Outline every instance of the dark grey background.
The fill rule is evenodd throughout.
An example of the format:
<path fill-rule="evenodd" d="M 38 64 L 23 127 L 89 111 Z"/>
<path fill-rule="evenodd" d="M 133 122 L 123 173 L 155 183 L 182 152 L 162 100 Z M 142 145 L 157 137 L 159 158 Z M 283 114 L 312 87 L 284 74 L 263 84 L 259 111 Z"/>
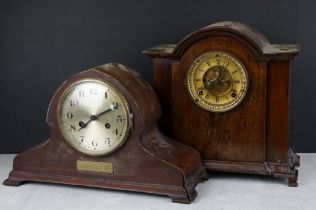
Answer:
<path fill-rule="evenodd" d="M 71 75 L 91 67 L 110 62 L 120 62 L 135 69 L 151 82 L 153 79 L 151 59 L 141 54 L 141 51 L 160 43 L 176 43 L 186 35 L 191 32 L 205 26 L 221 20 L 233 20 L 245 22 L 265 34 L 272 43 L 299 43 L 304 50 L 294 62 L 294 69 L 292 77 L 292 124 L 291 137 L 297 152 L 316 152 L 316 130 L 315 126 L 316 114 L 316 66 L 315 62 L 316 56 L 316 5 L 315 1 L 275 0 L 264 1 L 258 0 L 227 0 L 215 1 L 211 0 L 191 1 L 178 0 L 142 1 L 131 1 L 105 0 L 101 1 L 75 0 L 34 0 L 28 1 L 0 0 L 0 68 L 1 72 L 0 95 L 1 100 L 0 107 L 0 153 L 15 153 L 20 152 L 48 138 L 49 130 L 45 122 L 47 108 L 51 97 L 58 86 Z"/>

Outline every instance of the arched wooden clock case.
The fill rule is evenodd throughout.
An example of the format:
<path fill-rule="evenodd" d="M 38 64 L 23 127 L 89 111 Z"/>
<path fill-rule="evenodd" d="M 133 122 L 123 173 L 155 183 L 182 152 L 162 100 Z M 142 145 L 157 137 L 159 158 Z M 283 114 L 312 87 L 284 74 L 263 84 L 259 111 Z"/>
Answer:
<path fill-rule="evenodd" d="M 297 179 L 298 171 L 294 168 L 299 165 L 299 157 L 291 150 L 289 141 L 290 121 L 289 115 L 290 111 L 289 97 L 290 85 L 290 61 L 299 53 L 300 49 L 298 45 L 284 45 L 272 44 L 261 34 L 254 29 L 242 23 L 236 22 L 219 22 L 196 31 L 186 37 L 176 45 L 160 45 L 143 52 L 154 59 L 155 89 L 162 105 L 163 116 L 160 122 L 160 127 L 173 138 L 181 142 L 194 147 L 199 151 L 203 159 L 205 168 L 220 171 L 249 173 L 287 177 L 291 186 L 297 186 Z M 248 90 L 240 104 L 230 110 L 219 113 L 206 110 L 197 105 L 188 92 L 187 82 L 191 67 L 200 55 L 214 52 L 220 52 L 230 55 L 243 64 L 248 75 Z"/>
<path fill-rule="evenodd" d="M 120 64 L 106 64 L 75 75 L 61 85 L 53 97 L 48 110 L 47 120 L 51 133 L 50 139 L 41 144 L 20 154 L 15 157 L 12 171 L 4 184 L 16 186 L 27 181 L 35 181 L 87 186 L 113 189 L 137 191 L 171 196 L 173 202 L 190 203 L 197 195 L 195 188 L 198 183 L 206 174 L 198 152 L 190 147 L 169 139 L 159 132 L 155 123 L 161 114 L 159 102 L 153 90 L 148 83 L 144 80 L 134 71 Z M 93 156 L 85 154 L 75 149 L 64 138 L 58 126 L 57 109 L 62 93 L 73 84 L 83 79 L 96 79 L 113 86 L 124 95 L 133 116 L 133 125 L 128 138 L 119 149 L 107 155 Z M 109 164 L 114 168 L 105 173 L 97 171 L 97 164 Z M 78 169 L 78 161 L 91 164 L 88 171 Z"/>

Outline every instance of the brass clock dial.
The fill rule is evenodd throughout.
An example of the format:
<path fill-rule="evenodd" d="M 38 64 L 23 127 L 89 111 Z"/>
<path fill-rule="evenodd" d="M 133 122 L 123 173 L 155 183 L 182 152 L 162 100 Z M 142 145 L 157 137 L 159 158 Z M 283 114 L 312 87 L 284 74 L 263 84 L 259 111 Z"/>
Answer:
<path fill-rule="evenodd" d="M 62 96 L 59 105 L 58 117 L 59 121 L 59 127 L 66 140 L 76 149 L 86 154 L 93 155 L 105 155 L 115 150 L 121 146 L 128 136 L 131 125 L 131 114 L 130 116 L 128 105 L 123 95 L 113 87 L 110 85 L 100 81 L 90 79 L 92 80 L 83 80 L 76 83 L 66 90 Z"/>
<path fill-rule="evenodd" d="M 191 96 L 197 105 L 206 110 L 213 112 L 224 112 L 232 109 L 238 105 L 242 101 L 246 94 L 248 85 L 248 78 L 246 70 L 242 63 L 232 55 L 224 52 L 212 51 L 201 55 L 195 59 L 189 70 L 187 77 L 187 84 L 190 96 Z"/>

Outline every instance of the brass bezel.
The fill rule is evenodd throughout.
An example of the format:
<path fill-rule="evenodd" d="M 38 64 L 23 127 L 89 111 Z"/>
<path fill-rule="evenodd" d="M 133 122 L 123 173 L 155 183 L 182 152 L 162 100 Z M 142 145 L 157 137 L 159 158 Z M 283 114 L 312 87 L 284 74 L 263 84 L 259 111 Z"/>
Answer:
<path fill-rule="evenodd" d="M 124 95 L 113 85 L 96 78 L 85 78 L 87 79 L 82 79 L 75 82 L 69 85 L 66 90 L 62 93 L 60 98 L 59 99 L 57 110 L 57 114 L 58 126 L 59 130 L 66 141 L 71 146 L 75 149 L 85 154 L 92 156 L 103 156 L 108 155 L 118 150 L 125 143 L 129 136 L 133 126 L 133 115 L 130 111 L 130 109 L 127 101 Z M 66 137 L 61 126 L 62 125 L 61 116 L 60 117 L 61 111 L 62 105 L 63 105 L 67 95 L 79 84 L 81 83 L 85 83 L 86 82 L 95 82 L 109 87 L 123 102 L 127 115 L 127 120 L 126 131 L 121 141 L 115 148 L 111 150 L 106 152 L 94 151 L 89 150 L 74 144 Z"/>

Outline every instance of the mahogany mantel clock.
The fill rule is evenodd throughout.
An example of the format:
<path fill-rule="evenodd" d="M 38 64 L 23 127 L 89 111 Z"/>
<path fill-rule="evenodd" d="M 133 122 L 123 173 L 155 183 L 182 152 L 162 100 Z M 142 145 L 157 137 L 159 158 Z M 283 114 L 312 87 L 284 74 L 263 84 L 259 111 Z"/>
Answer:
<path fill-rule="evenodd" d="M 49 140 L 35 147 L 16 156 L 14 160 L 13 170 L 4 184 L 9 185 L 19 185 L 23 182 L 30 181 L 48 182 L 135 191 L 161 194 L 170 196 L 173 202 L 190 203 L 197 195 L 195 188 L 198 183 L 206 174 L 198 152 L 187 146 L 167 138 L 160 133 L 155 122 L 160 116 L 161 112 L 158 100 L 153 90 L 147 82 L 142 79 L 136 72 L 120 64 L 107 64 L 76 74 L 62 84 L 53 97 L 48 110 L 47 121 L 51 131 L 51 136 Z"/>
<path fill-rule="evenodd" d="M 260 174 L 287 177 L 291 186 L 297 186 L 298 171 L 294 168 L 299 165 L 299 158 L 289 146 L 289 111 L 290 61 L 299 53 L 300 49 L 298 45 L 279 45 L 271 44 L 264 36 L 245 24 L 237 22 L 219 22 L 194 32 L 186 37 L 178 45 L 160 45 L 143 52 L 154 59 L 155 89 L 162 104 L 163 116 L 160 124 L 161 128 L 173 138 L 181 142 L 194 147 L 201 153 L 205 167 L 211 170 Z"/>

